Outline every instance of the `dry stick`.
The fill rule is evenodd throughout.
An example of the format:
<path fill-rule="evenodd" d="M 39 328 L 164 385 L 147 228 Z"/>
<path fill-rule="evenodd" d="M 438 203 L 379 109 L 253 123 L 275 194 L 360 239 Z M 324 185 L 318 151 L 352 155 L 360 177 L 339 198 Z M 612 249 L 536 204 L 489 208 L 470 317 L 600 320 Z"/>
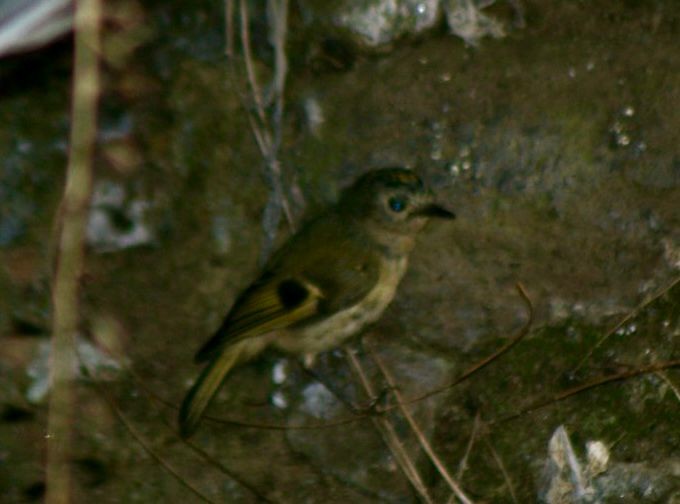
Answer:
<path fill-rule="evenodd" d="M 602 336 L 572 370 L 572 374 L 579 370 L 583 365 L 604 342 L 606 340 L 630 320 L 639 314 L 642 310 L 668 292 L 680 282 L 680 275 L 667 286 L 662 288 L 656 293 L 622 318 L 619 322 Z"/>
<path fill-rule="evenodd" d="M 295 223 L 290 206 L 284 194 L 281 177 L 282 170 L 278 157 L 278 151 L 280 147 L 284 104 L 284 92 L 285 78 L 287 71 L 287 61 L 285 55 L 285 44 L 288 0 L 282 0 L 282 7 L 272 7 L 274 41 L 276 55 L 274 72 L 275 74 L 274 89 L 277 95 L 273 124 L 269 124 L 264 106 L 261 89 L 254 70 L 250 41 L 247 4 L 245 0 L 240 1 L 242 47 L 248 80 L 256 110 L 261 126 L 257 124 L 250 110 L 246 107 L 252 131 L 271 174 L 273 188 L 286 217 L 291 230 L 295 230 Z M 272 128 L 273 133 L 267 129 Z"/>
<path fill-rule="evenodd" d="M 248 100 L 240 88 L 240 83 L 236 80 L 237 71 L 235 63 L 235 51 L 233 46 L 234 34 L 234 23 L 233 18 L 234 0 L 226 0 L 225 9 L 226 7 L 226 29 L 228 33 L 226 35 L 226 43 L 225 52 L 231 71 L 227 73 L 230 80 L 242 106 L 250 122 L 255 124 L 257 118 L 253 116 Z M 259 138 L 255 137 L 258 144 L 258 148 L 264 153 L 267 149 L 263 136 Z M 251 132 L 259 132 L 259 126 L 253 127 L 251 123 Z M 243 28 L 240 35 L 243 37 Z M 252 81 L 249 81 L 252 87 Z"/>
<path fill-rule="evenodd" d="M 242 420 L 236 420 L 226 419 L 205 415 L 204 420 L 222 425 L 227 425 L 236 427 L 251 428 L 265 430 L 275 430 L 279 431 L 298 430 L 315 430 L 340 426 L 353 423 L 360 419 L 368 419 L 371 415 L 363 415 L 339 420 L 332 422 L 326 422 L 322 424 L 302 425 L 289 425 L 265 423 L 253 422 L 249 422 Z M 162 397 L 145 385 L 144 379 L 138 375 L 131 366 L 124 365 L 126 370 L 132 377 L 137 387 L 144 391 L 147 395 L 160 404 L 175 411 L 180 410 L 178 406 Z"/>
<path fill-rule="evenodd" d="M 284 194 L 281 175 L 282 171 L 278 156 L 281 145 L 283 128 L 282 123 L 285 103 L 284 98 L 285 84 L 288 66 L 285 48 L 287 31 L 288 0 L 268 0 L 268 8 L 270 15 L 270 25 L 271 37 L 275 52 L 274 69 L 274 77 L 272 81 L 272 88 L 275 98 L 275 105 L 271 123 L 272 134 L 270 159 L 268 163 L 274 179 L 274 187 L 289 225 L 291 229 L 295 229 L 294 220 L 290 206 Z"/>
<path fill-rule="evenodd" d="M 406 451 L 395 430 L 391 423 L 383 416 L 372 417 L 374 423 L 382 435 L 384 441 L 396 459 L 402 471 L 423 500 L 428 504 L 433 502 L 426 487 L 419 474 L 413 462 Z M 347 353 L 348 359 L 366 392 L 369 397 L 375 397 L 375 393 L 358 359 L 353 351 L 348 349 Z"/>
<path fill-rule="evenodd" d="M 472 504 L 472 500 L 468 498 L 462 490 L 460 486 L 449 473 L 445 465 L 434 451 L 431 445 L 415 420 L 408 407 L 403 404 L 403 399 L 396 382 L 390 372 L 370 344 L 368 347 L 369 353 L 385 378 L 387 383 L 397 399 L 397 403 L 402 414 L 409 424 L 424 451 L 428 456 L 435 467 L 444 479 L 458 499 L 465 504 Z"/>
<path fill-rule="evenodd" d="M 101 0 L 79 0 L 75 5 L 75 59 L 74 64 L 69 161 L 63 198 L 60 206 L 61 228 L 58 234 L 59 244 L 52 295 L 53 313 L 53 331 L 50 356 L 49 379 L 51 386 L 47 425 L 46 500 L 47 504 L 68 504 L 71 500 L 70 454 L 72 438 L 72 419 L 75 394 L 73 386 L 76 361 L 75 350 L 75 337 L 79 323 L 78 302 L 79 281 L 83 270 L 85 229 L 92 184 L 91 164 L 96 134 L 97 100 L 100 86 L 97 56 L 100 51 L 99 27 L 101 18 Z"/>
<path fill-rule="evenodd" d="M 267 130 L 267 119 L 262 100 L 260 88 L 255 75 L 250 44 L 249 25 L 247 5 L 245 1 L 240 1 L 241 40 L 248 81 L 257 115 L 253 114 L 245 99 L 236 88 L 247 115 L 253 135 L 254 135 L 262 156 L 263 156 L 268 164 L 271 159 L 272 155 L 272 142 L 270 133 Z M 232 71 L 234 71 L 233 59 L 229 59 L 232 63 Z M 231 75 L 235 82 L 236 84 L 235 76 Z M 259 118 L 260 124 L 256 123 Z"/>
<path fill-rule="evenodd" d="M 230 425 L 240 427 L 267 430 L 277 430 L 281 431 L 296 430 L 315 430 L 332 428 L 350 424 L 355 422 L 372 418 L 372 415 L 359 415 L 330 422 L 326 422 L 317 424 L 303 425 L 276 424 L 270 423 L 252 422 L 248 422 L 241 420 L 234 420 L 226 419 L 205 415 L 204 420 L 215 423 L 225 425 Z M 176 406 L 166 402 L 167 406 L 178 409 Z"/>
<path fill-rule="evenodd" d="M 502 460 L 494 448 L 489 441 L 487 436 L 484 436 L 484 441 L 491 453 L 502 474 L 511 496 L 513 502 L 517 504 L 518 502 L 511 479 L 508 473 Z"/>
<path fill-rule="evenodd" d="M 233 0 L 226 0 L 226 39 L 227 41 L 225 51 L 231 70 L 228 75 L 233 85 L 240 102 L 248 118 L 252 132 L 254 136 L 259 149 L 263 157 L 269 150 L 269 145 L 265 136 L 256 121 L 257 117 L 252 114 L 248 101 L 244 95 L 236 78 L 236 67 L 234 63 L 233 33 L 234 29 L 233 16 Z M 249 37 L 247 24 L 243 29 L 243 10 L 241 20 L 242 27 L 241 32 L 241 37 L 247 37 L 248 51 L 249 53 Z M 249 85 L 258 90 L 257 82 L 249 79 Z M 245 66 L 252 65 L 252 61 L 247 61 Z M 246 22 L 248 16 L 246 10 L 245 14 Z M 254 72 L 251 77 L 254 79 Z"/>
<path fill-rule="evenodd" d="M 605 384 L 622 380 L 646 374 L 655 373 L 659 371 L 676 367 L 680 367 L 680 359 L 677 359 L 651 365 L 633 370 L 602 377 L 581 385 L 576 386 L 561 392 L 546 400 L 539 401 L 522 409 L 516 413 L 500 419 L 489 422 L 489 424 L 494 424 L 512 420 L 525 414 L 555 403 L 559 402 L 579 393 Z"/>
<path fill-rule="evenodd" d="M 252 54 L 250 46 L 249 24 L 247 4 L 245 0 L 240 0 L 241 28 L 241 36 L 242 48 L 244 55 L 244 60 L 248 79 L 255 104 L 255 108 L 258 116 L 262 124 L 266 125 L 267 121 L 261 91 L 254 71 Z"/>
<path fill-rule="evenodd" d="M 656 373 L 655 374 L 660 378 L 670 387 L 678 401 L 680 401 L 680 390 L 670 379 L 666 374 L 660 371 Z"/>
<path fill-rule="evenodd" d="M 86 375 L 90 377 L 92 382 L 98 390 L 99 393 L 105 400 L 118 419 L 128 432 L 150 457 L 160 465 L 182 485 L 201 500 L 211 504 L 217 504 L 186 480 L 168 463 L 145 441 L 143 436 L 139 433 L 129 421 L 125 415 L 118 407 L 116 403 L 105 389 L 89 372 L 85 366 L 81 366 Z"/>
<path fill-rule="evenodd" d="M 276 502 L 260 493 L 255 487 L 238 477 L 221 463 L 200 447 L 181 437 L 177 436 L 180 440 L 201 457 L 203 460 L 208 462 L 215 467 L 221 472 L 236 481 L 242 486 L 247 489 L 256 496 L 259 502 L 272 503 Z M 166 424 L 169 428 L 171 427 Z"/>
<path fill-rule="evenodd" d="M 161 458 L 144 441 L 142 436 L 133 428 L 131 423 L 117 405 L 111 394 L 105 391 L 78 352 L 77 357 L 83 375 L 89 379 L 117 417 L 122 419 L 123 424 L 136 441 L 155 459 Z M 180 437 L 170 425 L 165 418 L 161 418 L 164 425 L 175 435 L 176 439 L 181 441 L 211 464 L 219 469 L 224 474 L 248 490 L 261 501 L 272 502 L 264 496 L 254 487 L 217 461 L 199 447 Z M 121 363 L 136 381 L 136 385 L 143 390 L 154 399 L 166 405 L 165 401 L 150 390 L 139 376 L 127 364 Z M 175 478 L 179 480 L 181 484 L 188 488 L 194 493 L 201 494 L 197 489 L 183 479 L 178 472 L 165 463 L 161 462 L 162 466 Z M 108 348 L 103 349 L 110 353 Z"/>
<path fill-rule="evenodd" d="M 207 452 L 197 445 L 179 436 L 169 423 L 163 418 L 163 422 L 169 430 L 175 434 L 175 438 L 187 446 L 206 462 L 207 462 L 217 469 L 222 473 L 235 481 L 240 485 L 250 491 L 257 498 L 259 502 L 271 503 L 275 502 L 265 496 L 255 487 L 230 470 L 220 462 Z"/>
<path fill-rule="evenodd" d="M 282 123 L 284 107 L 284 95 L 285 83 L 288 66 L 285 48 L 287 28 L 288 0 L 268 0 L 268 9 L 270 13 L 270 21 L 272 24 L 272 40 L 275 52 L 274 77 L 272 83 L 272 88 L 276 98 L 274 114 L 273 113 L 274 147 L 276 153 L 281 146 L 282 128 Z"/>
<path fill-rule="evenodd" d="M 225 53 L 228 59 L 232 60 L 234 53 L 234 39 L 233 35 L 234 31 L 234 7 L 233 0 L 225 0 Z"/>
<path fill-rule="evenodd" d="M 291 232 L 294 232 L 296 228 L 294 218 L 289 204 L 287 198 L 284 193 L 281 177 L 282 170 L 281 169 L 281 165 L 275 153 L 273 153 L 271 158 L 268 163 L 274 180 L 274 189 L 278 197 Z"/>
<path fill-rule="evenodd" d="M 460 482 L 467 467 L 467 461 L 468 459 L 477 436 L 477 433 L 481 424 L 481 416 L 478 410 L 475 416 L 472 429 L 465 452 L 463 457 L 459 463 L 458 470 L 456 476 Z"/>
<path fill-rule="evenodd" d="M 252 132 L 256 140 L 259 149 L 262 156 L 266 159 L 269 151 L 268 142 L 268 137 L 265 130 L 264 132 L 256 123 L 256 118 L 247 108 L 246 112 Z"/>

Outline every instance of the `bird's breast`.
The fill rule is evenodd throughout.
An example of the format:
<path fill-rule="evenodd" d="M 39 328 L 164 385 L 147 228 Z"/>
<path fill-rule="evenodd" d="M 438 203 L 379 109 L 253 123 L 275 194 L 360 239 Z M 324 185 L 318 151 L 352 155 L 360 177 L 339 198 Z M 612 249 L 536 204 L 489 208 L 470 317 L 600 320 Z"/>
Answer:
<path fill-rule="evenodd" d="M 375 285 L 361 301 L 322 320 L 310 325 L 297 329 L 279 337 L 275 341 L 275 345 L 288 352 L 302 354 L 313 354 L 325 351 L 340 345 L 347 339 L 356 334 L 367 325 L 377 321 L 394 297 L 398 286 L 407 268 L 409 258 L 403 257 L 382 260 L 378 280 Z"/>

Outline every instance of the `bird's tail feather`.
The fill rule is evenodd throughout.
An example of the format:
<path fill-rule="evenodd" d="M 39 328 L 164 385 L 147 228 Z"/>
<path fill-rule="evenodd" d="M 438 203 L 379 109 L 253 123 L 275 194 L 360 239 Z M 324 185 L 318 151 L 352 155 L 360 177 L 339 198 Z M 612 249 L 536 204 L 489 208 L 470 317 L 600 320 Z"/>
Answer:
<path fill-rule="evenodd" d="M 206 409 L 217 392 L 230 370 L 241 361 L 246 342 L 239 342 L 226 349 L 205 368 L 188 393 L 181 406 L 179 413 L 179 424 L 180 434 L 183 438 L 187 438 L 195 432 L 201 420 Z"/>

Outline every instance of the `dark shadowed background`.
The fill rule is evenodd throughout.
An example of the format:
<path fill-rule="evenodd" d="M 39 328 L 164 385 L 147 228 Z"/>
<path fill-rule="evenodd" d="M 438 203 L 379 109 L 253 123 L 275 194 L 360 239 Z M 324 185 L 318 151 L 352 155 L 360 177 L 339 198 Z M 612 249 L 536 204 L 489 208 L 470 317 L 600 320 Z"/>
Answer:
<path fill-rule="evenodd" d="M 515 335 L 528 316 L 514 283 L 523 283 L 537 311 L 531 332 L 517 347 L 460 385 L 411 407 L 444 463 L 475 502 L 618 503 L 680 503 L 680 372 L 670 369 L 609 383 L 509 420 L 500 420 L 577 385 L 680 357 L 680 14 L 677 1 L 482 2 L 475 0 L 330 2 L 291 0 L 287 22 L 285 108 L 281 121 L 280 181 L 295 220 L 335 200 L 341 188 L 368 169 L 397 164 L 415 169 L 459 218 L 453 223 L 432 222 L 422 235 L 395 300 L 367 338 L 394 374 L 402 394 L 413 397 L 446 384 Z M 258 147 L 244 107 L 252 104 L 236 22 L 233 66 L 225 56 L 224 4 L 217 2 L 124 2 L 108 7 L 104 28 L 103 80 L 86 271 L 82 279 L 81 356 L 105 386 L 99 389 L 84 376 L 78 381 L 73 465 L 78 502 L 193 502 L 198 500 L 132 438 L 106 399 L 111 399 L 141 437 L 186 480 L 216 502 L 257 502 L 253 493 L 183 444 L 174 433 L 176 412 L 157 398 L 177 406 L 198 371 L 192 355 L 217 327 L 238 293 L 254 278 L 264 250 L 291 232 L 273 195 L 271 170 Z M 36 502 L 42 499 L 50 317 L 51 233 L 66 168 L 72 46 L 68 34 L 47 46 L 2 57 L 0 68 L 0 502 Z M 271 501 L 291 503 L 419 502 L 369 418 L 344 425 L 312 430 L 270 430 L 205 422 L 192 441 Z M 335 398 L 283 356 L 271 353 L 232 374 L 209 415 L 282 426 L 316 425 L 352 417 Z M 252 62 L 267 101 L 275 66 L 265 2 L 249 1 Z M 397 413 L 390 417 L 416 463 L 435 502 L 448 503 L 450 492 Z M 366 400 L 340 352 L 321 357 L 316 370 L 358 403 Z M 380 388 L 378 372 L 362 349 L 358 355 Z M 629 318 L 589 354 L 599 341 L 628 314 Z"/>

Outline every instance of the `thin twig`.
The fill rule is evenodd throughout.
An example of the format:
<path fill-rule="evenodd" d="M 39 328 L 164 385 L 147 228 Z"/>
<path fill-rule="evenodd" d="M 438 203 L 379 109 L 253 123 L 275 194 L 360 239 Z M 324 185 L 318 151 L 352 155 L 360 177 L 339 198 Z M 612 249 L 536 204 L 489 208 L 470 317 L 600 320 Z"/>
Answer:
<path fill-rule="evenodd" d="M 284 108 L 285 104 L 285 87 L 288 65 L 285 47 L 286 43 L 288 16 L 288 0 L 268 0 L 267 7 L 269 15 L 270 39 L 275 51 L 274 66 L 274 76 L 270 88 L 274 98 L 274 110 L 272 115 L 271 126 L 272 134 L 270 159 L 268 163 L 274 180 L 274 188 L 291 230 L 295 230 L 295 221 L 289 204 L 283 188 L 281 166 L 278 157 L 282 142 Z"/>
<path fill-rule="evenodd" d="M 457 480 L 462 481 L 464 473 L 467 468 L 467 462 L 470 455 L 477 436 L 477 433 L 481 424 L 481 416 L 479 410 L 475 416 L 469 440 L 464 454 L 458 465 L 458 470 L 456 476 Z"/>
<path fill-rule="evenodd" d="M 75 3 L 75 59 L 74 63 L 69 160 L 63 197 L 60 207 L 61 223 L 52 297 L 53 311 L 53 330 L 49 369 L 51 389 L 49 404 L 47 430 L 46 498 L 47 504 L 66 504 L 71 502 L 70 456 L 72 439 L 72 419 L 75 394 L 73 387 L 76 360 L 75 349 L 75 337 L 79 322 L 78 296 L 80 279 L 85 259 L 84 240 L 92 182 L 91 164 L 97 129 L 97 101 L 100 87 L 99 80 L 98 55 L 100 51 L 101 0 L 80 0 Z"/>
<path fill-rule="evenodd" d="M 614 326 L 603 335 L 571 371 L 572 374 L 579 370 L 592 355 L 606 340 L 620 329 L 624 325 L 639 314 L 645 308 L 669 291 L 679 283 L 680 283 L 680 276 L 678 276 L 667 286 L 663 287 L 648 299 L 641 303 L 637 307 L 627 314 Z"/>
<path fill-rule="evenodd" d="M 360 415 L 331 422 L 325 422 L 321 424 L 294 425 L 254 422 L 236 419 L 227 419 L 214 417 L 209 415 L 205 415 L 204 420 L 213 423 L 235 427 L 280 431 L 299 430 L 315 430 L 336 427 L 356 422 L 358 420 L 366 420 L 370 418 L 370 415 Z M 165 407 L 176 411 L 180 410 L 178 406 L 162 397 L 146 385 L 144 380 L 131 366 L 123 364 L 127 373 L 134 379 L 135 385 L 155 401 Z"/>
<path fill-rule="evenodd" d="M 257 114 L 262 124 L 267 124 L 267 121 L 260 87 L 257 80 L 253 64 L 253 59 L 250 45 L 249 18 L 247 4 L 246 0 L 240 0 L 241 28 L 241 39 L 242 47 L 248 80 L 250 87 Z"/>
<path fill-rule="evenodd" d="M 271 39 L 275 51 L 274 78 L 271 88 L 275 96 L 274 112 L 270 121 L 267 115 L 261 89 L 255 72 L 250 42 L 249 18 L 246 0 L 240 0 L 241 28 L 241 38 L 244 64 L 256 112 L 254 115 L 247 106 L 246 108 L 251 128 L 268 169 L 273 196 L 272 204 L 277 206 L 274 220 L 270 227 L 276 230 L 280 217 L 278 210 L 282 209 L 291 231 L 295 231 L 295 220 L 283 187 L 281 163 L 278 159 L 282 136 L 284 104 L 284 90 L 287 71 L 287 61 L 285 49 L 287 26 L 288 0 L 269 0 L 268 5 Z M 273 242 L 273 238 L 267 234 L 262 260 L 267 255 Z"/>
<path fill-rule="evenodd" d="M 273 148 L 276 153 L 281 147 L 282 129 L 282 123 L 284 107 L 284 93 L 288 64 L 285 50 L 287 30 L 288 4 L 288 0 L 267 0 L 272 35 L 271 40 L 275 51 L 274 68 L 274 76 L 271 87 L 275 100 L 275 105 L 272 128 L 274 135 Z"/>
<path fill-rule="evenodd" d="M 234 54 L 234 7 L 233 0 L 225 0 L 225 53 L 228 59 L 232 59 Z"/>
<path fill-rule="evenodd" d="M 197 445 L 178 435 L 175 429 L 164 419 L 163 422 L 169 430 L 174 433 L 174 437 L 193 451 L 203 460 L 207 462 L 223 474 L 236 482 L 241 486 L 251 492 L 258 500 L 258 502 L 271 503 L 276 503 L 264 495 L 257 489 L 257 488 L 229 469 L 207 452 Z"/>
<path fill-rule="evenodd" d="M 394 456 L 399 466 L 415 490 L 426 503 L 432 503 L 433 501 L 412 460 L 406 451 L 393 426 L 383 415 L 373 418 L 374 423 L 382 435 L 384 441 Z M 348 359 L 351 365 L 369 398 L 375 397 L 375 392 L 362 367 L 358 359 L 353 351 L 348 349 L 347 353 Z"/>
<path fill-rule="evenodd" d="M 288 200 L 284 192 L 282 181 L 282 172 L 280 162 L 277 157 L 273 156 L 269 163 L 270 168 L 274 181 L 274 189 L 278 195 L 279 201 L 286 217 L 287 223 L 292 231 L 294 232 L 296 228 L 294 219 L 291 208 L 288 202 Z"/>
<path fill-rule="evenodd" d="M 266 153 L 269 152 L 269 145 L 265 136 L 257 122 L 257 116 L 253 115 L 251 108 L 245 95 L 237 79 L 237 69 L 235 64 L 234 43 L 234 17 L 233 13 L 234 5 L 234 0 L 226 0 L 225 8 L 226 30 L 227 31 L 225 52 L 229 66 L 231 71 L 227 74 L 238 97 L 242 107 L 246 114 L 250 123 L 251 129 L 262 156 L 266 158 Z M 244 16 L 246 24 L 248 16 L 247 11 L 243 17 L 243 11 L 241 11 L 241 38 L 248 37 L 248 51 L 249 49 L 249 34 L 247 25 L 243 29 Z M 252 69 L 252 61 L 247 61 L 246 66 L 250 65 Z M 252 88 L 254 81 L 249 81 Z M 254 73 L 252 75 L 254 79 Z"/>
<path fill-rule="evenodd" d="M 401 413 L 408 423 L 418 440 L 420 445 L 428 456 L 437 470 L 444 479 L 453 493 L 457 496 L 460 501 L 465 504 L 473 504 L 472 500 L 466 496 L 459 484 L 453 478 L 444 464 L 434 450 L 411 413 L 408 406 L 404 405 L 402 397 L 398 386 L 391 373 L 369 344 L 367 347 L 372 358 L 380 370 L 397 400 Z"/>
<path fill-rule="evenodd" d="M 662 370 L 678 367 L 680 367 L 680 359 L 653 364 L 645 367 L 601 377 L 558 393 L 548 399 L 538 401 L 506 417 L 490 422 L 494 424 L 508 421 L 519 417 L 525 414 L 556 403 L 582 392 L 599 386 L 646 374 L 655 373 Z"/>
<path fill-rule="evenodd" d="M 155 459 L 161 458 L 144 440 L 142 435 L 136 431 L 126 416 L 120 409 L 111 395 L 105 390 L 79 354 L 77 356 L 83 375 L 87 377 L 117 416 L 136 441 Z M 249 491 L 262 502 L 273 502 L 261 494 L 255 487 L 227 468 L 199 447 L 179 436 L 176 429 L 172 427 L 166 419 L 162 418 L 163 423 L 176 439 L 186 445 L 196 453 L 227 476 Z M 155 400 L 165 405 L 165 401 L 148 388 L 144 382 L 130 367 L 122 364 L 135 380 L 135 384 Z M 166 463 L 161 462 L 162 467 L 167 470 L 174 478 L 179 480 L 182 485 L 188 488 L 194 493 L 201 493 L 194 486 L 184 480 L 180 474 Z"/>
<path fill-rule="evenodd" d="M 105 389 L 97 380 L 93 378 L 92 382 L 98 390 L 118 419 L 128 432 L 150 457 L 152 458 L 160 465 L 177 481 L 202 501 L 212 504 L 218 504 L 208 497 L 181 476 L 176 469 L 175 469 L 145 441 L 144 437 L 140 434 L 119 408 L 113 399 Z"/>
<path fill-rule="evenodd" d="M 526 306 L 528 315 L 528 319 L 517 335 L 495 352 L 470 367 L 451 383 L 423 394 L 414 398 L 406 399 L 403 404 L 410 404 L 421 401 L 430 397 L 448 390 L 456 386 L 467 379 L 475 373 L 485 367 L 508 351 L 523 339 L 528 333 L 533 323 L 534 315 L 533 306 L 524 288 L 521 283 L 517 283 L 516 288 Z M 395 408 L 398 405 L 394 405 L 385 409 L 386 410 Z"/>
<path fill-rule="evenodd" d="M 256 118 L 253 114 L 248 111 L 247 115 L 252 132 L 262 156 L 266 159 L 269 154 L 269 148 L 266 133 L 266 131 L 262 129 L 257 125 Z"/>
<path fill-rule="evenodd" d="M 655 374 L 665 382 L 670 388 L 673 392 L 677 400 L 680 401 L 680 390 L 670 379 L 664 372 L 659 371 L 655 373 Z"/>
<path fill-rule="evenodd" d="M 484 441 L 491 453 L 502 474 L 511 497 L 514 503 L 519 503 L 515 493 L 513 484 L 509 474 L 502 460 L 495 449 L 490 442 L 487 436 L 484 436 Z"/>

